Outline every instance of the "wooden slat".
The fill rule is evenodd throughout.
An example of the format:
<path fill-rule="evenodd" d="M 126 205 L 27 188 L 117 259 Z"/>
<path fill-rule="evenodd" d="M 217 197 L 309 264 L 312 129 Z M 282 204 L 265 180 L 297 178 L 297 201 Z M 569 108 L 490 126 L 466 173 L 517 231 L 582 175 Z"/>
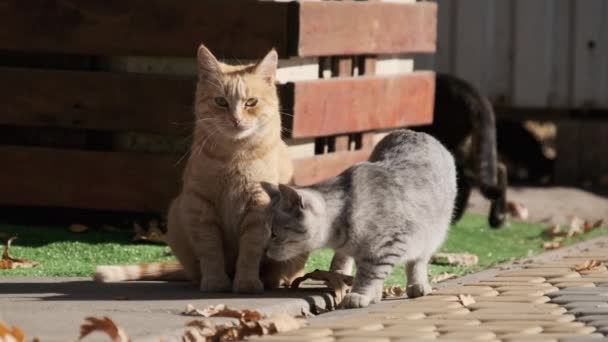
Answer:
<path fill-rule="evenodd" d="M 180 177 L 180 169 L 174 166 L 178 158 L 173 156 L 163 156 L 148 154 L 101 152 L 1 146 L 0 155 L 3 165 L 0 175 L 0 205 L 46 206 L 135 211 L 165 211 L 170 199 L 175 195 Z"/>
<path fill-rule="evenodd" d="M 166 210 L 171 199 L 178 193 L 183 163 L 176 164 L 180 156 L 149 154 L 68 150 L 31 147 L 0 146 L 0 160 L 2 160 L 2 171 L 0 175 L 0 205 L 64 207 L 145 212 L 149 211 L 162 212 Z M 295 182 L 300 185 L 310 184 L 332 176 L 336 175 L 354 163 L 366 160 L 370 152 L 368 149 L 354 152 L 340 152 L 295 160 Z"/>
<path fill-rule="evenodd" d="M 319 155 L 313 157 L 294 160 L 294 170 L 295 168 L 294 180 L 295 184 L 300 186 L 313 184 L 333 176 L 337 175 L 354 164 L 367 160 L 371 152 L 371 149 L 351 151 L 342 151 Z"/>
<path fill-rule="evenodd" d="M 215 1 L 184 0 L 180 1 L 140 0 L 92 2 L 71 0 L 59 0 L 50 2 L 43 0 L 8 0 L 0 2 L 0 18 L 3 28 L 0 32 L 0 49 L 18 51 L 53 52 L 101 55 L 193 56 L 197 46 L 203 42 L 218 55 L 229 58 L 257 58 L 274 46 L 281 56 L 311 56 L 370 53 L 434 52 L 436 31 L 436 6 L 430 3 L 406 4 L 371 2 L 323 2 Z"/>
<path fill-rule="evenodd" d="M 100 72 L 68 71 L 60 71 L 36 69 L 0 68 L 0 103 L 2 103 L 2 115 L 0 115 L 0 124 L 117 130 L 129 130 L 172 135 L 189 133 L 193 118 L 192 109 L 195 80 L 172 78 L 165 76 L 155 76 Z"/>
<path fill-rule="evenodd" d="M 44 0 L 5 0 L 0 3 L 0 21 L 2 25 L 0 32 L 0 49 L 45 52 L 56 52 L 101 55 L 149 55 L 194 56 L 198 45 L 203 41 L 216 55 L 228 58 L 258 58 L 274 46 L 282 57 L 288 55 L 288 3 L 249 1 L 211 1 L 189 0 L 172 1 L 160 0 L 139 0 L 91 1 L 67 0 L 48 1 Z"/>
<path fill-rule="evenodd" d="M 296 138 L 364 131 L 430 123 L 432 119 L 434 92 L 434 74 L 430 72 L 416 72 L 406 74 L 386 76 L 374 76 L 355 78 L 341 78 L 296 82 L 294 88 L 294 99 L 292 137 Z"/>
<path fill-rule="evenodd" d="M 41 126 L 111 130 L 127 130 L 172 135 L 186 135 L 190 133 L 192 122 L 192 106 L 195 81 L 189 78 L 101 72 L 63 71 L 11 68 L 0 68 L 0 101 L 3 107 L 0 124 L 10 125 Z M 294 113 L 293 123 L 288 115 L 283 121 L 294 138 L 322 136 L 427 123 L 431 122 L 434 91 L 434 75 L 429 72 L 416 72 L 410 74 L 353 78 L 341 78 L 298 82 L 281 86 L 282 103 L 288 106 L 293 102 L 293 109 L 283 108 Z"/>
<path fill-rule="evenodd" d="M 386 3 L 376 2 L 298 2 L 300 7 L 298 56 L 345 55 L 374 53 L 429 52 L 435 51 L 437 5 L 429 2 L 412 4 Z"/>

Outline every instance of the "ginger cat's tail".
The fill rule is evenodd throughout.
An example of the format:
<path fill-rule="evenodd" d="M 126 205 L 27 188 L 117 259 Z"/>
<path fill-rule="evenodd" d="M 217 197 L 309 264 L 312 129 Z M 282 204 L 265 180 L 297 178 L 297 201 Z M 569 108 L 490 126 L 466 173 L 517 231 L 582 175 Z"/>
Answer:
<path fill-rule="evenodd" d="M 179 262 L 165 262 L 163 263 L 157 262 L 151 263 L 132 265 L 103 265 L 97 266 L 93 279 L 98 282 L 113 282 L 139 280 L 156 280 L 179 281 L 186 281 L 190 280 Z"/>

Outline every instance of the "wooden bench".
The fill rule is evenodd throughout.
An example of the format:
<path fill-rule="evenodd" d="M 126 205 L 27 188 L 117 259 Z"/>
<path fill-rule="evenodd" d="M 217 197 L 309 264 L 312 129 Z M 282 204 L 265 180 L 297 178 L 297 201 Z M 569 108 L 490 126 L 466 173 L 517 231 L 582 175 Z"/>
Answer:
<path fill-rule="evenodd" d="M 313 139 L 318 155 L 295 159 L 295 183 L 308 184 L 335 175 L 353 163 L 365 160 L 373 147 L 373 137 L 369 132 L 432 122 L 435 74 L 423 71 L 391 75 L 374 75 L 376 57 L 383 54 L 432 53 L 435 48 L 437 7 L 431 3 L 331 2 L 227 2 L 139 0 L 111 1 L 99 4 L 62 0 L 52 2 L 7 0 L 0 5 L 0 99 L 3 110 L 0 119 L 0 161 L 0 205 L 68 207 L 111 210 L 146 211 L 165 211 L 169 201 L 178 191 L 183 163 L 179 163 L 180 155 L 173 153 L 136 153 L 116 149 L 112 143 L 113 136 L 122 132 L 138 132 L 176 138 L 187 136 L 191 131 L 192 108 L 195 79 L 191 74 L 117 72 L 100 67 L 100 61 L 116 56 L 185 57 L 193 59 L 197 47 L 202 41 L 218 56 L 249 59 L 259 58 L 273 46 L 282 58 L 317 58 L 320 72 L 327 67 L 334 77 L 279 84 L 286 138 L 292 146 Z M 54 144 L 45 144 L 43 134 L 52 134 Z M 37 137 L 33 141 L 24 141 L 24 130 Z"/>

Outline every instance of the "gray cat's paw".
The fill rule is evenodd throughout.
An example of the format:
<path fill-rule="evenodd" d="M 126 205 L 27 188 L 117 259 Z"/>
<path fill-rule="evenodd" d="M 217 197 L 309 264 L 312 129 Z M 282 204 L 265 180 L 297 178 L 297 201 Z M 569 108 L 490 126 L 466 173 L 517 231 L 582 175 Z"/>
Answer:
<path fill-rule="evenodd" d="M 415 298 L 424 296 L 430 294 L 432 291 L 431 285 L 425 284 L 415 283 L 417 284 L 412 284 L 407 286 L 406 291 L 408 298 Z"/>
<path fill-rule="evenodd" d="M 356 293 L 348 293 L 344 298 L 340 304 L 340 308 L 346 309 L 355 308 L 361 308 L 369 306 L 373 299 L 368 296 Z"/>
<path fill-rule="evenodd" d="M 248 294 L 262 293 L 264 290 L 264 286 L 262 281 L 258 278 L 236 278 L 233 284 L 233 292 L 237 293 Z"/>
<path fill-rule="evenodd" d="M 200 284 L 200 291 L 205 292 L 230 292 L 232 284 L 228 276 L 224 274 L 225 275 L 212 277 L 206 276 L 202 276 Z"/>

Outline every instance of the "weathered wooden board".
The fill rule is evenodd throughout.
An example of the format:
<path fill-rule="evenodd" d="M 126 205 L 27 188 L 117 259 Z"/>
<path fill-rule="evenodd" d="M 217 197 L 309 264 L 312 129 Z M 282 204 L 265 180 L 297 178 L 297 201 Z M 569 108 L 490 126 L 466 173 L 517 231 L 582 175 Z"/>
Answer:
<path fill-rule="evenodd" d="M 195 81 L 189 78 L 119 73 L 11 68 L 0 68 L 0 101 L 3 107 L 0 124 L 13 125 L 58 127 L 126 131 L 137 131 L 170 135 L 186 135 L 190 133 L 193 121 L 192 110 Z M 427 123 L 431 122 L 434 91 L 434 74 L 427 72 L 417 72 L 403 75 L 329 79 L 298 82 L 281 86 L 283 110 L 294 113 L 293 122 L 290 116 L 285 116 L 286 131 L 296 138 L 330 135 Z"/>
<path fill-rule="evenodd" d="M 8 0 L 0 2 L 0 50 L 71 53 L 88 55 L 149 56 L 194 56 L 197 47 L 202 41 L 218 56 L 229 58 L 258 58 L 274 46 L 281 56 L 311 56 L 369 53 L 430 52 L 435 50 L 436 22 L 436 5 L 427 3 L 411 4 L 360 2 L 287 2 L 257 1 L 208 1 L 190 0 L 174 1 L 152 0 L 113 0 L 100 3 L 87 1 L 67 0 L 48 1 L 44 0 Z"/>
<path fill-rule="evenodd" d="M 294 89 L 293 126 L 291 130 L 294 138 L 336 134 L 414 125 L 432 123 L 434 92 L 434 72 L 415 72 L 407 74 L 386 76 L 374 76 L 354 78 L 336 78 L 321 80 L 296 82 Z"/>
<path fill-rule="evenodd" d="M 403 4 L 395 3 L 365 2 L 299 2 L 299 36 L 297 56 L 345 55 L 373 53 L 426 52 L 434 52 L 436 41 L 436 27 L 437 5 L 432 3 Z"/>
<path fill-rule="evenodd" d="M 332 153 L 323 154 L 312 157 L 294 160 L 294 167 L 295 171 L 294 178 L 295 185 L 307 185 L 312 184 L 333 176 L 337 175 L 349 167 L 359 162 L 367 160 L 371 152 L 371 148 L 353 151 L 340 151 Z"/>
<path fill-rule="evenodd" d="M 198 46 L 202 41 L 216 54 L 223 57 L 258 58 L 271 48 L 276 47 L 280 55 L 288 55 L 288 3 L 249 1 L 210 1 L 188 0 L 173 1 L 155 0 L 124 0 L 102 1 L 59 0 L 55 1 L 37 0 L 26 1 L 16 0 L 0 1 L 0 21 L 3 27 L 0 31 L 0 49 L 26 51 L 55 52 L 100 55 L 147 55 L 194 56 Z"/>
<path fill-rule="evenodd" d="M 170 201 L 178 192 L 183 162 L 177 164 L 180 156 L 136 153 L 85 151 L 30 147 L 0 146 L 0 160 L 2 160 L 2 171 L 0 175 L 0 205 L 65 207 L 144 212 L 148 211 L 165 212 Z M 310 184 L 338 174 L 352 164 L 365 160 L 369 156 L 370 150 L 360 150 L 352 152 L 340 152 L 295 160 L 295 180 L 298 185 Z"/>

